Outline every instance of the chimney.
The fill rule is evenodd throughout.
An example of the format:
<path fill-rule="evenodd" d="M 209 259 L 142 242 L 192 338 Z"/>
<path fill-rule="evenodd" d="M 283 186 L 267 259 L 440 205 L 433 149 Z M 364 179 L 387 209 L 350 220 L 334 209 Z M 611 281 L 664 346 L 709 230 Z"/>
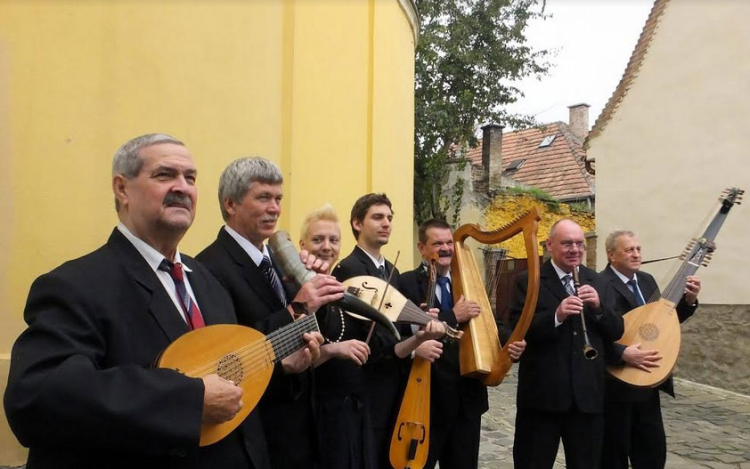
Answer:
<path fill-rule="evenodd" d="M 589 118 L 588 111 L 589 105 L 584 103 L 568 106 L 569 110 L 569 128 L 572 133 L 582 141 L 587 137 L 589 130 Z"/>
<path fill-rule="evenodd" d="M 486 173 L 489 177 L 488 185 L 488 189 L 494 189 L 500 187 L 502 171 L 502 133 L 504 126 L 497 124 L 489 124 L 482 127 L 482 165 Z"/>

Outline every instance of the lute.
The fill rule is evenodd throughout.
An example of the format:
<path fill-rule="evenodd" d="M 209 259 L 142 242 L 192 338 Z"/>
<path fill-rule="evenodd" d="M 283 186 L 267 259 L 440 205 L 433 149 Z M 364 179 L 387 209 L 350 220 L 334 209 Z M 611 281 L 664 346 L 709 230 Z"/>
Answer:
<path fill-rule="evenodd" d="M 662 357 L 657 368 L 650 368 L 650 373 L 631 366 L 608 366 L 607 371 L 616 378 L 633 386 L 645 388 L 654 387 L 664 382 L 672 372 L 679 354 L 681 339 L 680 323 L 675 309 L 684 293 L 687 277 L 693 275 L 700 266 L 707 266 L 715 249 L 715 239 L 726 218 L 729 211 L 735 204 L 739 204 L 744 191 L 736 188 L 731 188 L 724 191 L 720 197 L 721 207 L 701 237 L 690 242 L 680 257 L 683 261 L 675 275 L 658 300 L 634 309 L 623 316 L 625 331 L 618 343 L 628 346 L 640 342 L 644 349 L 658 350 Z"/>
<path fill-rule="evenodd" d="M 305 346 L 305 342 L 302 337 L 304 333 L 318 331 L 318 325 L 314 314 L 303 318 L 265 336 L 258 331 L 248 327 L 226 324 L 209 326 L 193 330 L 183 335 L 167 347 L 158 360 L 157 367 L 173 369 L 189 377 L 200 378 L 216 373 L 221 377 L 233 382 L 243 390 L 243 407 L 233 419 L 219 424 L 201 424 L 200 446 L 210 445 L 222 439 L 238 427 L 255 407 L 269 384 L 275 364 Z"/>

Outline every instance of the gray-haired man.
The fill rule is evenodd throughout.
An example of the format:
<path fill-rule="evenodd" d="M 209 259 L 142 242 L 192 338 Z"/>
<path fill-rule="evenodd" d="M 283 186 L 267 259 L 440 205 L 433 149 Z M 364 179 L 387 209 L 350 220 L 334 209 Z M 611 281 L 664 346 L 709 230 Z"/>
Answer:
<path fill-rule="evenodd" d="M 222 173 L 219 186 L 219 201 L 222 215 L 226 223 L 219 231 L 217 239 L 197 256 L 209 269 L 231 294 L 239 322 L 269 333 L 293 321 L 294 317 L 301 312 L 314 313 L 320 306 L 343 297 L 344 287 L 331 276 L 320 274 L 306 284 L 295 294 L 285 289 L 264 242 L 274 233 L 281 210 L 283 176 L 279 168 L 271 161 L 258 157 L 235 159 Z M 305 372 L 314 357 L 309 349 L 303 349 L 282 362 L 260 404 L 260 410 L 273 467 L 278 468 L 313 468 L 315 463 L 315 443 L 311 408 L 309 372 Z M 320 270 L 328 267 L 310 256 L 308 266 Z"/>

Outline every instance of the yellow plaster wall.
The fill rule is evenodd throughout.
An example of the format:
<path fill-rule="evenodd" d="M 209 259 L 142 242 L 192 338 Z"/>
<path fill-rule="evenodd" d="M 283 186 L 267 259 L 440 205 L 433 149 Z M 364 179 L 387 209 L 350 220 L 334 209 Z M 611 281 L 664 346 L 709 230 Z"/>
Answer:
<path fill-rule="evenodd" d="M 185 141 L 199 166 L 199 209 L 195 224 L 181 245 L 181 250 L 193 255 L 213 240 L 221 223 L 216 196 L 218 176 L 228 162 L 240 156 L 262 155 L 279 163 L 284 173 L 286 194 L 280 228 L 290 230 L 296 239 L 302 215 L 330 201 L 346 222 L 353 200 L 369 191 L 386 191 L 394 202 L 398 223 L 386 254 L 392 258 L 398 248 L 408 260 L 412 255 L 412 171 L 414 26 L 409 20 L 409 2 L 390 0 L 240 2 L 227 0 L 166 1 L 30 0 L 0 2 L 0 213 L 4 221 L 0 241 L 0 380 L 6 382 L 9 349 L 23 326 L 21 315 L 28 288 L 35 277 L 102 244 L 116 223 L 110 186 L 111 158 L 117 147 L 132 136 L 155 131 L 167 132 Z M 0 465 L 23 463 L 24 453 L 7 435 L 4 416 L 0 418 Z M 345 250 L 354 244 L 345 226 Z"/>

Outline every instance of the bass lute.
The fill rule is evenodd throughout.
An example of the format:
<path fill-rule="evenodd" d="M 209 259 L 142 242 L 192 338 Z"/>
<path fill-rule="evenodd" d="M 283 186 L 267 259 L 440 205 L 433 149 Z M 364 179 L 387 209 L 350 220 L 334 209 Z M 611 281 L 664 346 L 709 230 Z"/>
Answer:
<path fill-rule="evenodd" d="M 701 265 L 706 266 L 710 260 L 715 247 L 714 241 L 732 205 L 739 204 L 744 191 L 736 188 L 731 188 L 724 191 L 720 197 L 721 207 L 701 237 L 690 242 L 681 257 L 683 261 L 675 275 L 659 299 L 630 311 L 623 316 L 625 331 L 618 343 L 628 346 L 641 342 L 643 349 L 658 350 L 662 358 L 659 362 L 659 367 L 651 368 L 647 372 L 631 366 L 608 366 L 607 371 L 616 378 L 635 387 L 648 388 L 660 385 L 671 375 L 679 354 L 681 339 L 680 323 L 675 309 L 684 293 L 687 277 L 693 275 Z"/>

